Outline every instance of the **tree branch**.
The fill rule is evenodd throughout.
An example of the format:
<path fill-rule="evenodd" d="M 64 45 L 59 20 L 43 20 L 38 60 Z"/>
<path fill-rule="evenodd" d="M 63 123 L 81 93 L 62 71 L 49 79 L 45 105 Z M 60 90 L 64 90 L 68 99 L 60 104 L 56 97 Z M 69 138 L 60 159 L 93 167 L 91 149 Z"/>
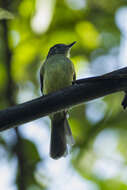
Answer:
<path fill-rule="evenodd" d="M 54 112 L 62 110 L 83 102 L 89 101 L 115 92 L 124 91 L 126 92 L 127 86 L 127 67 L 120 69 L 107 74 L 95 77 L 83 79 L 75 81 L 75 84 L 66 88 L 56 92 L 33 100 L 28 102 L 11 107 L 8 108 L 4 110 L 0 111 L 0 131 L 2 131 L 13 127 L 17 125 L 25 123 L 41 117 L 43 117 Z"/>

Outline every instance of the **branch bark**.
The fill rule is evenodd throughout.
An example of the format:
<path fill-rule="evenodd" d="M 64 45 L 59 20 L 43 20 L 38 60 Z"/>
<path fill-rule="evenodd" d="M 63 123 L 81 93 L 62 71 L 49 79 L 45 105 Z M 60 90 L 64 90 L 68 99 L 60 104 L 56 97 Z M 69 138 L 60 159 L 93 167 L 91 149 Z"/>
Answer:
<path fill-rule="evenodd" d="M 2 131 L 13 127 L 17 125 L 25 123 L 45 116 L 57 111 L 60 111 L 66 108 L 66 109 L 77 104 L 79 104 L 88 101 L 113 93 L 121 91 L 125 91 L 126 93 L 127 85 L 127 67 L 120 69 L 100 76 L 78 80 L 71 86 L 51 94 L 44 96 L 38 98 L 28 102 L 14 106 L 8 108 L 0 111 L 0 131 Z"/>

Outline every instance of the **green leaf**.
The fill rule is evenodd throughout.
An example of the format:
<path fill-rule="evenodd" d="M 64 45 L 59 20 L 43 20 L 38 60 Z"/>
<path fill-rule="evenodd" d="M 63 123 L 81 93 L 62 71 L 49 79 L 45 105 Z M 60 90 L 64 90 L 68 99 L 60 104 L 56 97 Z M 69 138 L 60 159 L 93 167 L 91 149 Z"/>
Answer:
<path fill-rule="evenodd" d="M 13 19 L 14 17 L 14 15 L 10 12 L 4 9 L 0 8 L 0 20 L 5 19 Z"/>

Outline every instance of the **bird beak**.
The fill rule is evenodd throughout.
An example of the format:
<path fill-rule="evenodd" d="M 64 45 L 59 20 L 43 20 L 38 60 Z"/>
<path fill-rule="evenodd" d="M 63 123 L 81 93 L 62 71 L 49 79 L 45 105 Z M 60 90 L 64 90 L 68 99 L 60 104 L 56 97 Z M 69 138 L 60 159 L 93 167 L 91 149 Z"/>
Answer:
<path fill-rule="evenodd" d="M 66 46 L 69 48 L 71 48 L 76 42 L 75 40 L 74 42 Z"/>

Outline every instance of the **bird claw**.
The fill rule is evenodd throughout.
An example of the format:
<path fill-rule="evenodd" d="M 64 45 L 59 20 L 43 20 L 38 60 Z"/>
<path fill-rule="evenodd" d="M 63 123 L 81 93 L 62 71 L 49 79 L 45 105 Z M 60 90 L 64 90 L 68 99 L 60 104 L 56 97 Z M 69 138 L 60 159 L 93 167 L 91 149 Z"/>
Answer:
<path fill-rule="evenodd" d="M 125 108 L 126 110 L 127 104 L 127 92 L 125 92 L 125 95 L 123 100 L 121 104 L 122 104 L 124 110 Z"/>

